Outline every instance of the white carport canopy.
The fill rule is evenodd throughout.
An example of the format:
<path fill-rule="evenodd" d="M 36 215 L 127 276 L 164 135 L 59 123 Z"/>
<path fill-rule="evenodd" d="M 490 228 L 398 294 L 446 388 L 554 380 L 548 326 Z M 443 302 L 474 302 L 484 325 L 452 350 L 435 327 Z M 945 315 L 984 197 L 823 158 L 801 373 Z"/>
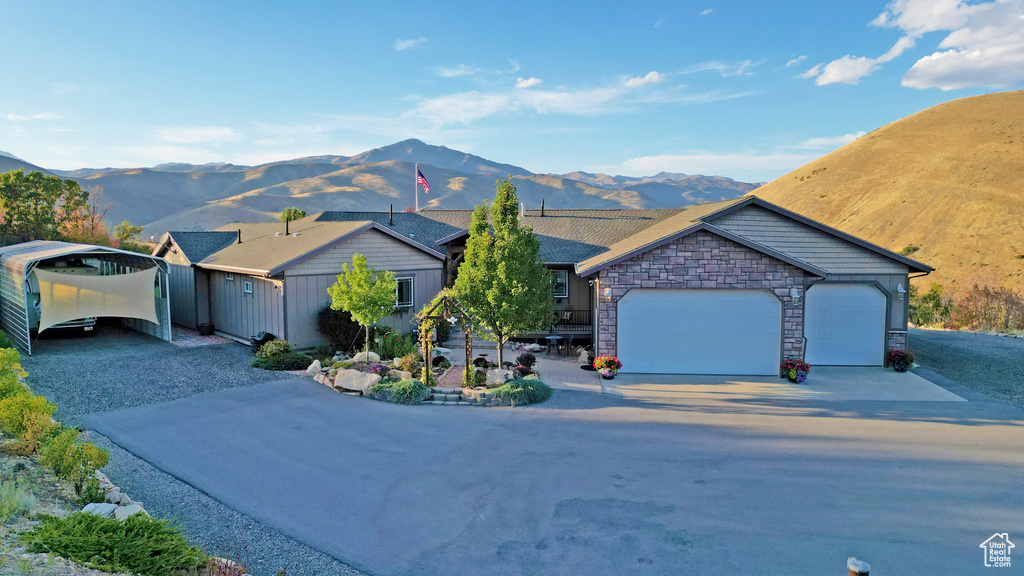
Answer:
<path fill-rule="evenodd" d="M 29 311 L 33 279 L 40 292 L 40 330 L 77 318 L 109 316 L 125 318 L 125 323 L 130 327 L 165 340 L 170 340 L 169 302 L 167 296 L 167 263 L 161 258 L 108 247 L 53 241 L 34 241 L 0 248 L 0 327 L 14 340 L 21 351 L 32 354 Z M 42 263 L 57 258 L 97 259 L 101 263 L 100 274 L 96 276 L 58 274 L 35 268 Z"/>

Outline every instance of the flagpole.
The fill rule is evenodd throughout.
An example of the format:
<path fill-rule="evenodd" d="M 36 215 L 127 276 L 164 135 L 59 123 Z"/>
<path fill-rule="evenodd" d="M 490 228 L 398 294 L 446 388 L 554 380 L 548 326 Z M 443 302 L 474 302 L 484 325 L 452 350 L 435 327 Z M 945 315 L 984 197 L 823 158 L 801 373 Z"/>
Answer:
<path fill-rule="evenodd" d="M 418 207 L 418 188 L 419 190 L 418 181 L 418 173 L 419 175 L 418 167 L 418 163 L 415 163 L 414 170 L 415 199 L 415 212 L 418 212 L 419 208 Z"/>

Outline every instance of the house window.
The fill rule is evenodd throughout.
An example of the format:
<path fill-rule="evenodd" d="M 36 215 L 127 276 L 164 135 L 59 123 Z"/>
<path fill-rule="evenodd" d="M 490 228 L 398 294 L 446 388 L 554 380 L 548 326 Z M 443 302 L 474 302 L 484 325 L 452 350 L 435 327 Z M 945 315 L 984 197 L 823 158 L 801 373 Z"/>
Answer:
<path fill-rule="evenodd" d="M 231 281 L 235 280 L 234 279 L 234 277 L 233 273 L 226 273 L 226 280 Z"/>
<path fill-rule="evenodd" d="M 568 270 L 552 270 L 553 276 L 553 298 L 568 298 L 569 294 L 568 279 Z"/>
<path fill-rule="evenodd" d="M 248 294 L 252 294 L 253 292 L 253 282 L 249 281 L 247 281 L 243 283 L 243 289 L 244 293 Z"/>
<path fill-rule="evenodd" d="M 396 278 L 397 283 L 396 292 L 396 307 L 402 308 L 413 307 L 413 278 L 409 277 Z"/>

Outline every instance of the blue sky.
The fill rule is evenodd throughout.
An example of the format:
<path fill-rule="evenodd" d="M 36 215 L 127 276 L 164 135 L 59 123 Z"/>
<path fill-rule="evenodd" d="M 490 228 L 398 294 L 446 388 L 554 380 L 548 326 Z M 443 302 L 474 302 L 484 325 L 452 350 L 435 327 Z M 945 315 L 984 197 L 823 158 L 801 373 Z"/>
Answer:
<path fill-rule="evenodd" d="M 1024 86 L 1024 0 L 992 0 L 966 4 L 953 0 L 898 0 L 894 2 L 677 2 L 584 3 L 525 0 L 515 3 L 388 2 L 384 3 L 272 2 L 7 2 L 2 5 L 0 46 L 6 65 L 0 91 L 0 149 L 49 168 L 148 166 L 170 161 L 260 163 L 314 154 L 351 154 L 412 137 L 542 172 L 584 170 L 643 176 L 660 171 L 717 174 L 755 182 L 775 178 L 875 128 L 938 103 L 962 97 Z"/>

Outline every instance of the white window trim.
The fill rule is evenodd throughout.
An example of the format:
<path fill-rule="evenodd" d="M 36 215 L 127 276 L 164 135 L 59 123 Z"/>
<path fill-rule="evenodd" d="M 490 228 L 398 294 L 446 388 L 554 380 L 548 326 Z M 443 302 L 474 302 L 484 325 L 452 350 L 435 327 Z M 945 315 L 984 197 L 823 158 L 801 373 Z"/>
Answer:
<path fill-rule="evenodd" d="M 253 282 L 251 281 L 245 281 L 243 284 L 243 292 L 246 294 L 253 294 Z"/>
<path fill-rule="evenodd" d="M 229 272 L 227 273 L 226 274 L 226 280 L 229 281 L 233 281 L 234 279 L 234 274 Z"/>
<path fill-rule="evenodd" d="M 414 283 L 414 277 L 404 276 L 406 277 L 396 277 L 396 308 L 413 308 L 415 300 Z M 410 298 L 408 304 L 403 304 L 398 301 L 399 292 L 398 287 L 398 283 L 405 280 L 409 281 L 409 294 Z"/>
<path fill-rule="evenodd" d="M 554 293 L 554 289 L 552 294 L 554 298 L 569 298 L 569 270 L 560 270 L 556 269 L 551 272 L 556 275 L 563 274 L 565 275 L 565 279 L 564 286 L 565 289 L 564 294 L 560 294 Z"/>

